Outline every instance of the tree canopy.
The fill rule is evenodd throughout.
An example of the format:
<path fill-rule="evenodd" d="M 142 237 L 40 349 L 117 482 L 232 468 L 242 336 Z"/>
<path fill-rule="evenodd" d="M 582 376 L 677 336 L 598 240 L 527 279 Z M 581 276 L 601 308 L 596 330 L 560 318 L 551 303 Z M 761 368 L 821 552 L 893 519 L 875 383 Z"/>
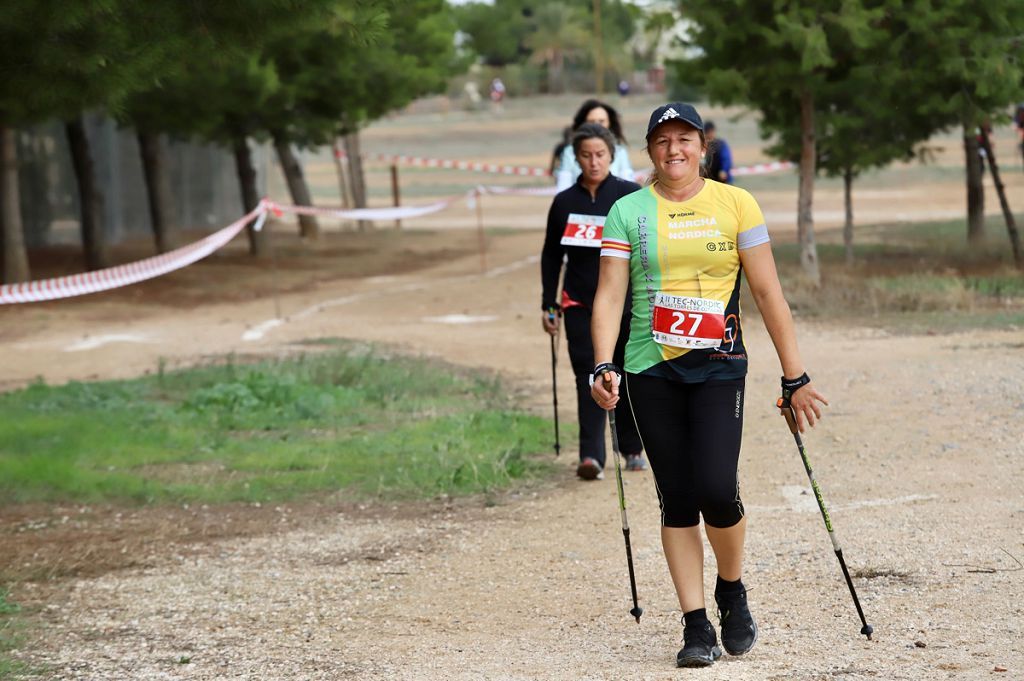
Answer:
<path fill-rule="evenodd" d="M 626 76 L 632 67 L 633 57 L 630 41 L 638 29 L 643 12 L 634 5 L 623 0 L 494 0 L 493 3 L 473 2 L 455 7 L 454 12 L 459 29 L 466 38 L 465 47 L 480 58 L 485 65 L 497 67 L 531 64 L 542 66 L 547 71 L 546 86 L 549 91 L 559 91 L 566 86 L 563 70 L 571 68 L 589 72 L 599 61 L 609 67 L 608 76 L 618 78 Z M 593 81 L 590 77 L 582 79 L 590 90 Z M 600 13 L 600 21 L 595 23 L 595 10 Z M 600 36 L 595 34 L 599 24 Z"/>
<path fill-rule="evenodd" d="M 1014 0 L 999 0 L 980 6 L 967 0 L 802 0 L 768 3 L 751 0 L 689 0 L 679 3 L 681 14 L 694 23 L 689 42 L 700 54 L 677 68 L 680 78 L 701 87 L 713 102 L 746 106 L 761 113 L 761 134 L 774 142 L 769 151 L 781 157 L 801 161 L 801 193 L 798 224 L 805 267 L 815 260 L 810 212 L 811 186 L 819 162 L 830 173 L 857 172 L 912 155 L 916 144 L 953 125 L 974 126 L 1021 96 L 1020 46 L 1024 32 L 1024 5 Z"/>

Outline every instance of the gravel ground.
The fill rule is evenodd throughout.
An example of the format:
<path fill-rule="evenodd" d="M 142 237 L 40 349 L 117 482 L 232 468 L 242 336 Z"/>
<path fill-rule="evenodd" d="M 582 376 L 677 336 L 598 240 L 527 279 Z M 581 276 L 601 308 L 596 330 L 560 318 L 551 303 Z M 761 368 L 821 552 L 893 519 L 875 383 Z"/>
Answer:
<path fill-rule="evenodd" d="M 629 473 L 626 484 L 639 593 L 645 614 L 639 627 L 633 620 L 613 479 L 587 484 L 572 479 L 571 451 L 553 483 L 502 499 L 498 505 L 425 503 L 419 516 L 334 513 L 284 531 L 205 543 L 200 549 L 170 545 L 139 567 L 55 583 L 18 585 L 13 597 L 40 613 L 18 658 L 47 667 L 51 679 L 727 679 L 734 681 L 856 679 L 1024 679 L 1024 571 L 1014 559 L 1024 560 L 1024 445 L 1024 367 L 1021 332 L 988 332 L 951 336 L 894 336 L 866 329 L 800 324 L 805 362 L 832 404 L 825 419 L 805 440 L 875 638 L 864 637 L 787 428 L 771 407 L 778 390 L 776 362 L 767 335 L 752 322 L 745 327 L 751 357 L 741 478 L 749 520 L 746 578 L 761 634 L 754 651 L 703 670 L 675 670 L 680 615 L 660 548 L 655 494 L 649 473 Z M 326 300 L 346 301 L 293 319 L 255 342 L 241 342 L 241 333 L 267 317 L 267 301 L 145 314 L 131 308 L 81 307 L 16 338 L 0 339 L 0 351 L 19 349 L 23 372 L 59 381 L 91 374 L 128 375 L 152 368 L 158 355 L 184 361 L 190 352 L 281 352 L 301 338 L 331 335 L 390 341 L 466 364 L 496 368 L 513 376 L 528 409 L 549 410 L 549 358 L 536 311 L 536 234 L 496 238 L 490 263 L 511 265 L 490 278 L 472 275 L 473 260 L 445 263 L 417 275 L 330 284 L 283 301 L 289 314 Z M 54 364 L 53 349 L 84 335 L 145 331 L 154 339 L 143 345 L 102 345 Z M 415 310 L 416 318 L 490 310 L 499 320 L 454 328 L 417 319 L 380 318 L 381 304 Z M 560 363 L 561 405 L 572 405 L 567 360 Z M 710 592 L 715 572 L 709 556 L 705 578 Z"/>

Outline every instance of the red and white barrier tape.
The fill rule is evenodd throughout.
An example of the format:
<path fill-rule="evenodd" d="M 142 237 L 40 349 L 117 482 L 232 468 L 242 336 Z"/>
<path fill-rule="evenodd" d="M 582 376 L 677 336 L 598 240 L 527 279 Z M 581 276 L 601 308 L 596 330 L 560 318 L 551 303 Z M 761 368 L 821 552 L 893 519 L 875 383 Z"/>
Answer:
<path fill-rule="evenodd" d="M 481 194 L 546 195 L 553 192 L 554 187 L 528 188 L 508 188 L 492 186 L 480 186 L 462 195 L 451 197 L 423 206 L 354 209 L 324 208 L 278 204 L 265 199 L 251 212 L 220 230 L 198 241 L 164 254 L 139 261 L 91 272 L 23 283 L 0 285 L 0 305 L 43 301 L 66 298 L 113 289 L 151 279 L 185 267 L 211 254 L 228 243 L 251 221 L 256 218 L 255 228 L 258 232 L 270 212 L 279 216 L 284 213 L 307 215 L 322 215 L 354 220 L 391 220 L 416 218 L 444 210 L 459 200 L 472 200 Z"/>
<path fill-rule="evenodd" d="M 465 170 L 480 172 L 522 176 L 547 177 L 551 175 L 548 169 L 535 167 L 503 165 L 490 163 L 400 155 L 378 154 L 364 154 L 365 158 L 391 164 L 396 164 L 431 168 Z M 796 165 L 787 161 L 777 161 L 734 168 L 732 174 L 736 176 L 758 175 L 792 169 Z M 645 181 L 650 172 L 638 170 L 635 174 L 637 183 Z M 346 158 L 345 152 L 337 149 L 335 153 L 338 158 Z"/>
<path fill-rule="evenodd" d="M 741 176 L 756 175 L 776 172 L 793 169 L 796 165 L 787 161 L 778 161 L 774 162 L 737 167 L 732 170 L 732 176 Z M 634 181 L 640 184 L 644 184 L 650 175 L 650 171 L 636 171 Z"/>
<path fill-rule="evenodd" d="M 262 202 L 258 207 L 245 216 L 224 228 L 198 241 L 170 252 L 135 262 L 95 271 L 50 279 L 0 286 L 0 305 L 16 303 L 36 302 L 70 297 L 107 290 L 147 280 L 187 266 L 209 255 L 223 246 L 236 236 L 251 220 L 266 213 L 266 207 Z"/>
<path fill-rule="evenodd" d="M 739 167 L 732 170 L 732 174 L 736 176 L 755 175 L 775 172 L 792 169 L 796 167 L 794 163 L 786 161 L 776 161 L 772 162 Z"/>
<path fill-rule="evenodd" d="M 540 187 L 511 187 L 499 186 L 481 185 L 476 188 L 479 193 L 495 195 L 544 196 L 542 197 L 553 196 L 558 193 L 557 187 L 553 185 Z"/>
<path fill-rule="evenodd" d="M 549 170 L 541 168 L 447 159 L 443 159 L 414 156 L 379 154 L 364 154 L 364 158 L 391 164 L 397 164 L 418 167 L 448 169 L 521 176 L 542 177 L 550 176 Z M 339 149 L 334 152 L 338 158 L 345 158 L 347 154 Z"/>
<path fill-rule="evenodd" d="M 280 215 L 285 212 L 302 215 L 323 215 L 352 220 L 395 220 L 416 218 L 444 210 L 459 200 L 473 201 L 481 195 L 551 196 L 558 192 L 555 186 L 531 187 L 511 187 L 480 185 L 465 194 L 446 198 L 428 205 L 385 208 L 350 209 L 313 207 L 277 204 L 265 199 L 250 213 L 220 230 L 198 241 L 167 253 L 132 263 L 80 274 L 22 283 L 0 285 L 0 305 L 41 301 L 65 298 L 117 288 L 160 276 L 191 264 L 209 255 L 229 242 L 253 219 L 258 219 L 253 229 L 260 230 L 269 212 Z M 737 175 L 757 174 L 792 169 L 794 164 L 787 162 L 774 162 L 738 168 L 732 172 Z M 504 172 L 496 169 L 531 170 L 527 168 L 458 162 L 430 167 L 455 167 L 488 172 Z M 637 173 L 638 181 L 642 182 L 647 174 Z M 410 159 L 415 157 L 387 157 L 395 159 Z"/>
<path fill-rule="evenodd" d="M 460 195 L 443 199 L 434 203 L 423 206 L 351 209 L 288 205 L 282 205 L 267 201 L 267 207 L 277 215 L 283 212 L 301 215 L 321 215 L 352 220 L 395 220 L 416 218 L 441 211 L 464 197 Z"/>
<path fill-rule="evenodd" d="M 512 187 L 489 185 L 479 185 L 464 194 L 448 197 L 427 205 L 421 206 L 350 209 L 289 205 L 281 205 L 267 201 L 267 207 L 275 213 L 290 213 L 300 215 L 320 215 L 352 220 L 376 220 L 380 221 L 408 219 L 420 217 L 441 211 L 462 200 L 469 202 L 484 194 L 491 195 L 535 196 L 546 197 L 556 195 L 557 189 L 553 186 L 531 187 Z"/>

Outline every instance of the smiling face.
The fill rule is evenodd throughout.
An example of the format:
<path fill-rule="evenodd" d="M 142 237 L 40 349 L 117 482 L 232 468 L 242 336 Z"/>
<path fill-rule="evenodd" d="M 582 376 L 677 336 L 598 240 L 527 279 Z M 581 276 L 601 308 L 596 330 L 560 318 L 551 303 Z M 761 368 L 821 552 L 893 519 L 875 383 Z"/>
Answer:
<path fill-rule="evenodd" d="M 599 137 L 592 137 L 581 141 L 576 157 L 582 171 L 582 176 L 584 184 L 591 186 L 599 185 L 608 175 L 612 157 L 612 153 L 605 141 Z"/>
<path fill-rule="evenodd" d="M 608 112 L 605 108 L 599 106 L 592 109 L 586 116 L 585 122 L 598 124 L 607 129 L 609 128 L 610 122 L 610 118 Z"/>
<path fill-rule="evenodd" d="M 648 153 L 653 163 L 659 181 L 674 185 L 686 184 L 699 178 L 701 155 L 707 149 L 699 131 L 690 125 L 679 120 L 670 120 L 658 126 L 648 138 Z"/>

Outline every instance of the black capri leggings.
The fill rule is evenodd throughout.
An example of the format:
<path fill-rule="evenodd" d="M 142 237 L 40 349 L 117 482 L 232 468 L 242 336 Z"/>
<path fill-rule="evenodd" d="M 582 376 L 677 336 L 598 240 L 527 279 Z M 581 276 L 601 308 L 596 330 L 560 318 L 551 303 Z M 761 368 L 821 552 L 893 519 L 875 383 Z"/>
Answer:
<path fill-rule="evenodd" d="M 627 374 L 631 404 L 637 427 L 654 474 L 662 515 L 662 525 L 668 527 L 691 527 L 697 525 L 702 514 L 706 524 L 718 528 L 732 527 L 742 519 L 744 511 L 739 492 L 737 473 L 741 439 L 745 379 L 708 381 L 703 383 L 689 384 L 651 376 Z"/>

